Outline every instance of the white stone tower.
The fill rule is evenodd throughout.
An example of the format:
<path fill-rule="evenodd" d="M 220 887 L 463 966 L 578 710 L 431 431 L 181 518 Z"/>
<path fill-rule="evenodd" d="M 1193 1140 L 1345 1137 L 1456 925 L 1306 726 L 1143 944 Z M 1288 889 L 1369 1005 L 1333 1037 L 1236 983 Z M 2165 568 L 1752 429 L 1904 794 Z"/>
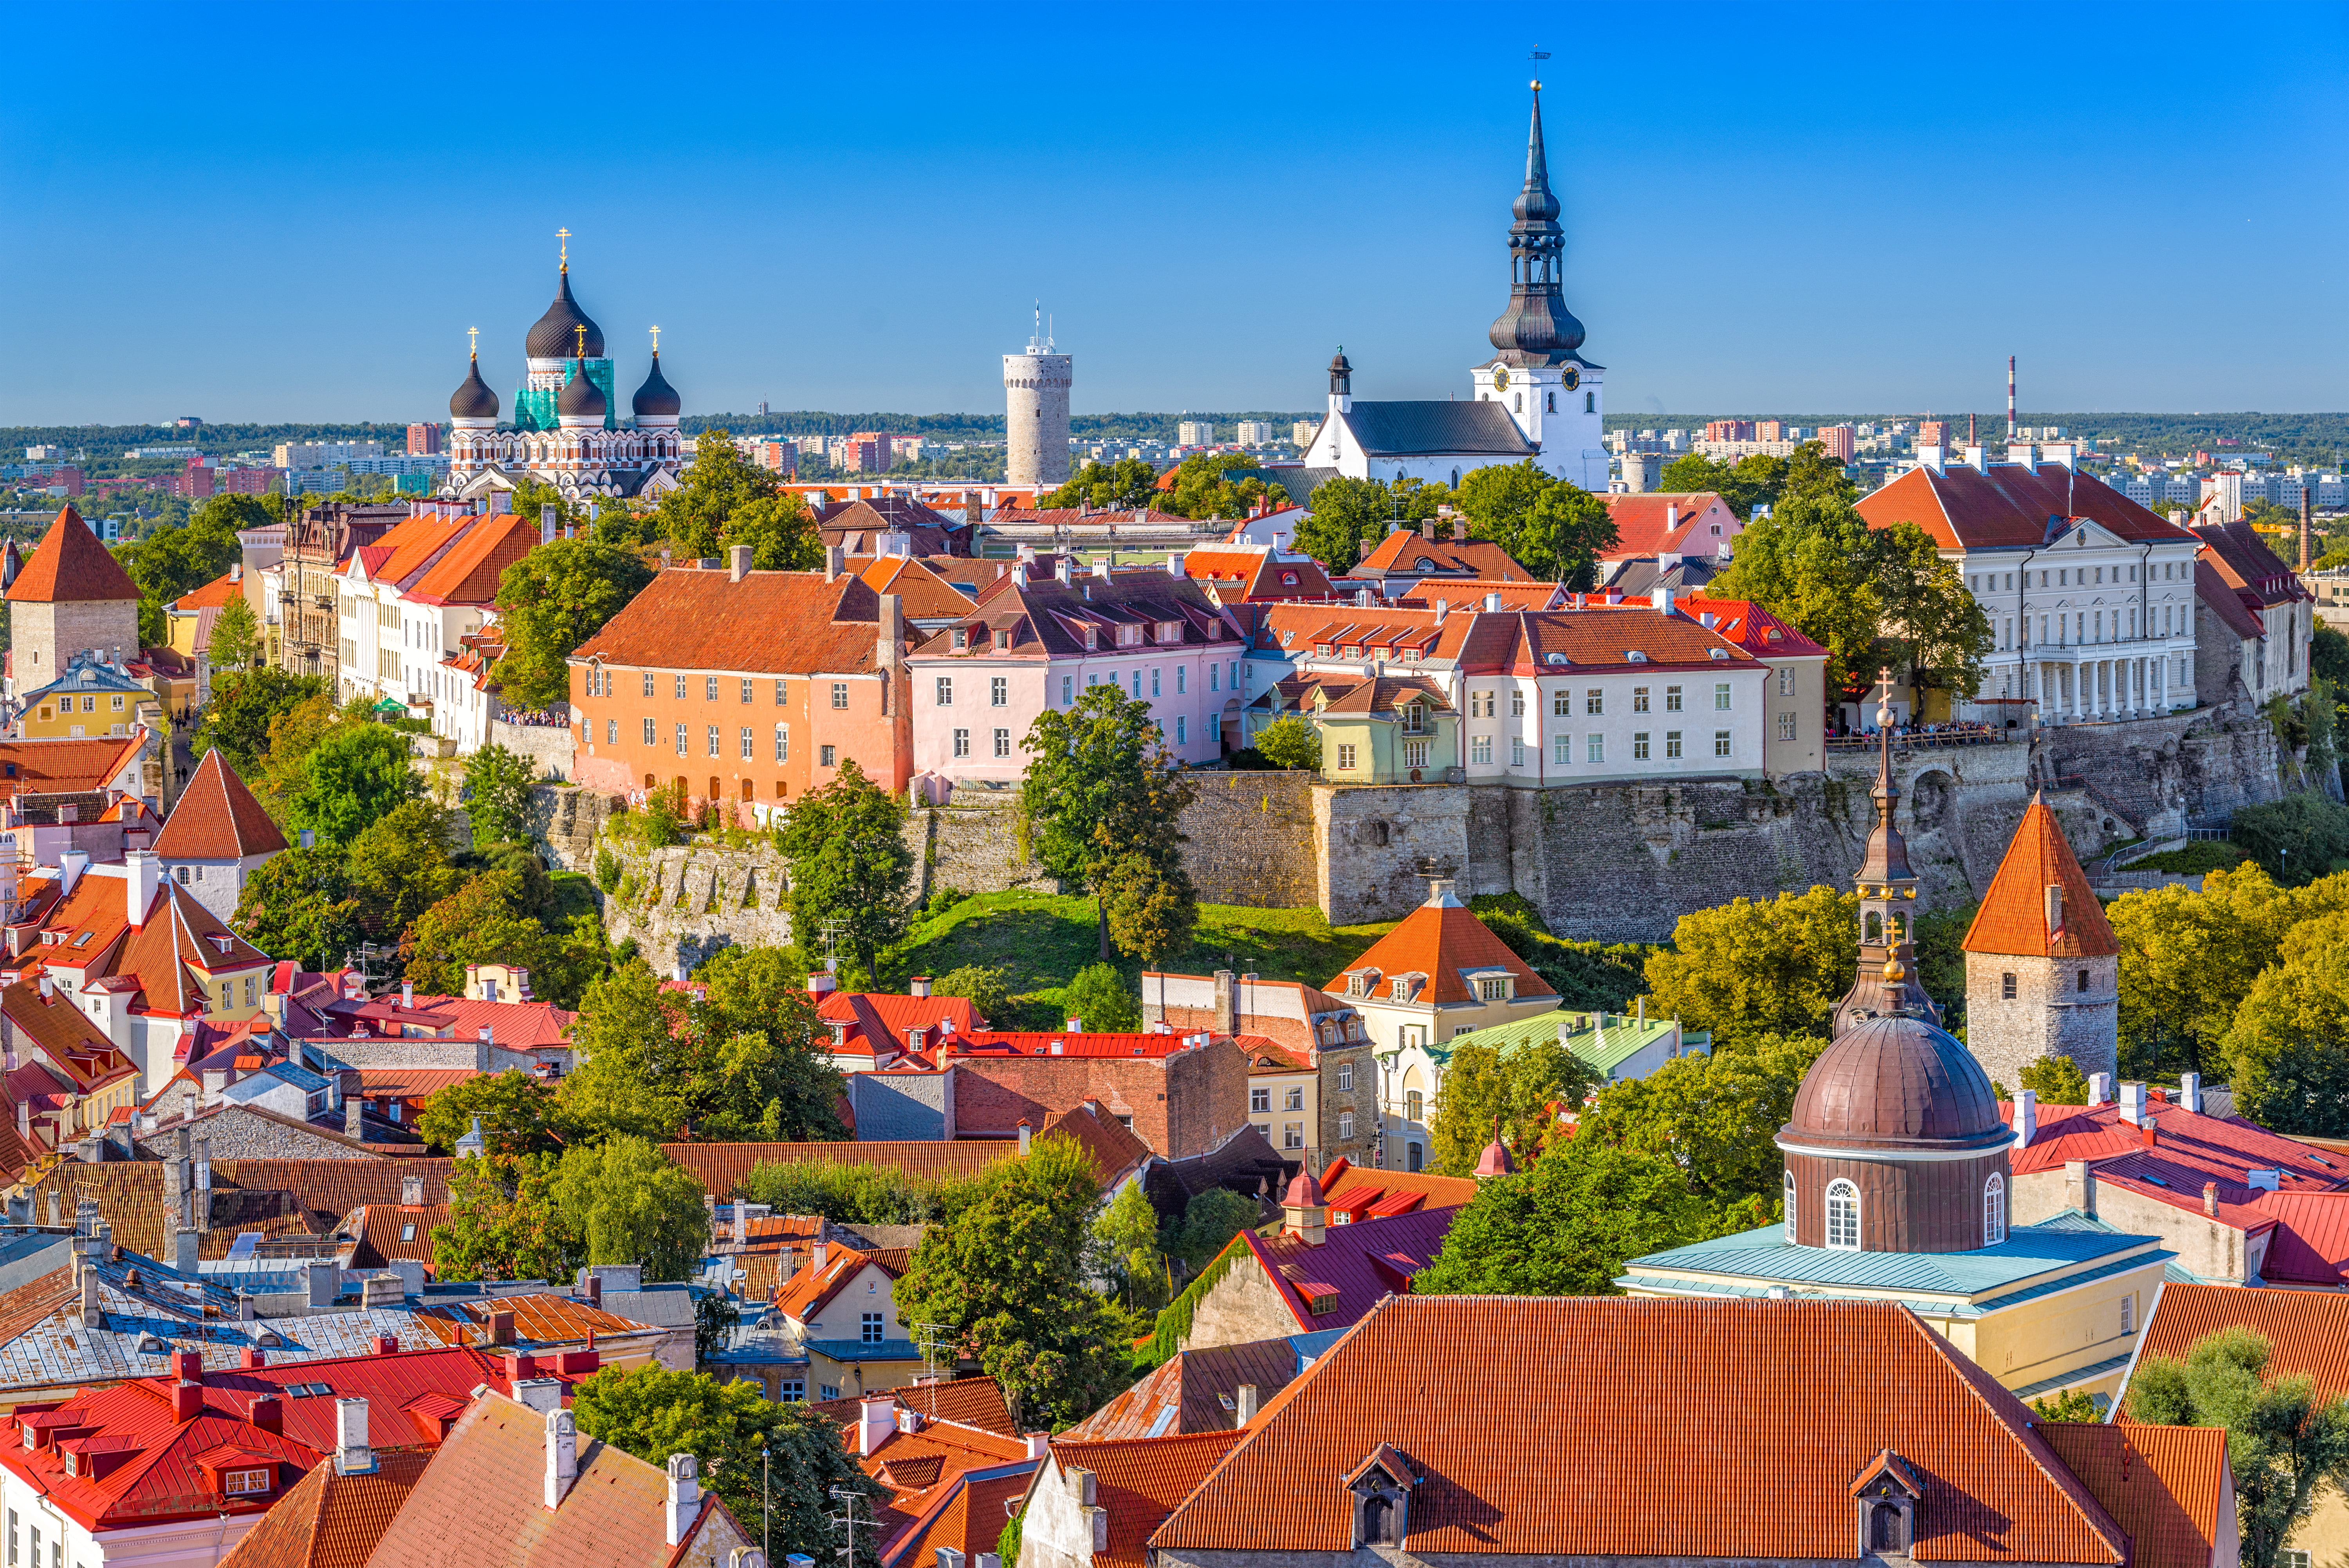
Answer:
<path fill-rule="evenodd" d="M 1024 352 L 1003 356 L 1007 409 L 1007 483 L 1059 486 L 1071 477 L 1069 448 L 1071 356 L 1052 352 L 1053 344 L 1043 331 L 1040 309 L 1037 329 Z"/>
<path fill-rule="evenodd" d="M 1995 1081 L 2015 1091 L 2023 1067 L 2046 1055 L 2069 1057 L 2085 1076 L 2117 1074 L 2117 941 L 2053 812 L 2034 796 L 1965 937 L 1968 1046 Z"/>

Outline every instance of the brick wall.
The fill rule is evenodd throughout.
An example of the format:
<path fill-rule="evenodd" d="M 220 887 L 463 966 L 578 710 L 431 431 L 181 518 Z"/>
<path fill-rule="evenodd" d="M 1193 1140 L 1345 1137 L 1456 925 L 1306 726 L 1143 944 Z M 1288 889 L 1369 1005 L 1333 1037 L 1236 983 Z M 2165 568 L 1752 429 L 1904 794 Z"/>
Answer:
<path fill-rule="evenodd" d="M 1172 1159 L 1205 1153 L 1246 1120 L 1246 1058 L 1228 1040 L 1217 1040 L 1160 1058 L 957 1056 L 954 1102 L 957 1127 L 992 1131 L 1009 1129 L 1023 1119 L 1039 1129 L 1051 1115 L 1092 1099 L 1110 1116 L 1131 1118 L 1131 1128 L 1154 1152 Z"/>

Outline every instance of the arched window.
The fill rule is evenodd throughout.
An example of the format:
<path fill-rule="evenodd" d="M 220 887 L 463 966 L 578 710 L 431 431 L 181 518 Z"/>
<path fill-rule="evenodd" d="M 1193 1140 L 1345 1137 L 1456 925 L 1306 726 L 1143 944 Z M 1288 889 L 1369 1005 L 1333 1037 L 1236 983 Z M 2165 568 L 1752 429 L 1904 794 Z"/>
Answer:
<path fill-rule="evenodd" d="M 2002 1174 L 1994 1172 L 1986 1180 L 1983 1199 L 1983 1245 L 1988 1246 L 1996 1245 L 2005 1241 L 2007 1232 L 2005 1184 Z"/>
<path fill-rule="evenodd" d="M 1828 1185 L 1826 1196 L 1826 1246 L 1832 1250 L 1858 1250 L 1860 1231 L 1860 1197 L 1856 1184 L 1847 1179 L 1837 1179 Z"/>
<path fill-rule="evenodd" d="M 1546 412 L 1554 414 L 1557 410 L 1555 391 L 1550 391 L 1546 398 Z"/>
<path fill-rule="evenodd" d="M 1791 1171 L 1786 1171 L 1783 1177 L 1785 1240 L 1790 1244 L 1796 1242 L 1796 1185 Z"/>
<path fill-rule="evenodd" d="M 1595 392 L 1587 392 L 1585 413 L 1595 413 Z"/>
<path fill-rule="evenodd" d="M 1879 944 L 1883 939 L 1882 918 L 1878 912 L 1871 910 L 1865 917 L 1865 941 L 1870 944 Z"/>

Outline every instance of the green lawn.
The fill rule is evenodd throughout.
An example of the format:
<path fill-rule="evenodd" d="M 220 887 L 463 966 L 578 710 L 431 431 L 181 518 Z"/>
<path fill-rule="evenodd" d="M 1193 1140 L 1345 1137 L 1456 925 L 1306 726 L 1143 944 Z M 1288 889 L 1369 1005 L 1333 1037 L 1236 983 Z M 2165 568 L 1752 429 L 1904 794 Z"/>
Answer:
<path fill-rule="evenodd" d="M 1002 968 L 1012 991 L 1040 1001 L 1054 996 L 1081 970 L 1099 960 L 1094 905 L 1089 898 L 1010 891 L 972 896 L 935 915 L 916 919 L 911 937 L 886 966 L 897 975 L 940 974 L 967 964 Z M 1163 966 L 1174 972 L 1209 973 L 1219 968 L 1319 985 L 1337 975 L 1392 928 L 1392 923 L 1333 928 L 1318 909 L 1272 909 L 1202 904 L 1193 944 Z M 1112 959 L 1132 985 L 1143 966 L 1119 953 Z"/>

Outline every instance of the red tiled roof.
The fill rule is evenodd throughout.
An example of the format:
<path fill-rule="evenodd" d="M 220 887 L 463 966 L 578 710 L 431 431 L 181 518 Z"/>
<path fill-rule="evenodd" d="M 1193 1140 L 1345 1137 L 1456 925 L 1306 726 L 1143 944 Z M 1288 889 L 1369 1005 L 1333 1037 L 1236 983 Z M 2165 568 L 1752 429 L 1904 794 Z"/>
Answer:
<path fill-rule="evenodd" d="M 1269 546 L 1227 545 L 1193 549 L 1183 556 L 1184 575 L 1194 580 L 1216 585 L 1219 599 L 1252 599 L 1324 598 L 1336 591 L 1319 564 L 1303 556 L 1283 556 Z"/>
<path fill-rule="evenodd" d="M 926 1419 L 951 1422 L 988 1431 L 1006 1438 L 1019 1438 L 998 1382 L 992 1377 L 972 1376 L 901 1386 L 886 1391 L 900 1407 L 915 1410 Z M 810 1407 L 839 1422 L 853 1423 L 859 1417 L 862 1400 L 856 1397 L 814 1403 Z"/>
<path fill-rule="evenodd" d="M 191 613 L 206 608 L 218 608 L 243 596 L 242 581 L 231 574 L 224 574 L 213 581 L 182 595 L 169 607 L 176 612 Z"/>
<path fill-rule="evenodd" d="M 1463 971 L 1502 968 L 1516 976 L 1517 997 L 1555 997 L 1557 993 L 1463 904 L 1449 898 L 1421 905 L 1346 970 L 1322 986 L 1334 997 L 1349 995 L 1349 976 L 1376 974 L 1381 998 L 1387 995 L 1396 976 L 1424 975 L 1427 982 L 1412 998 L 1438 1003 L 1475 1001 Z"/>
<path fill-rule="evenodd" d="M 320 1460 L 221 1561 L 221 1568 L 361 1568 L 426 1468 L 429 1455 L 414 1452 L 381 1453 L 373 1474 L 339 1475 L 332 1459 Z"/>
<path fill-rule="evenodd" d="M 1487 613 L 1475 617 L 1476 629 L 1461 659 L 1464 668 L 1506 670 L 1522 674 L 1551 674 L 1570 667 L 1600 667 L 1619 674 L 1632 651 L 1640 652 L 1648 665 L 1727 670 L 1755 659 L 1752 649 L 1699 622 L 1692 611 L 1665 615 L 1653 608 L 1627 602 L 1616 605 L 1588 604 L 1584 609 L 1518 614 Z"/>
<path fill-rule="evenodd" d="M 808 1264 L 784 1282 L 773 1299 L 775 1309 L 803 1324 L 814 1318 L 843 1289 L 871 1266 L 894 1281 L 904 1274 L 910 1254 L 904 1249 L 864 1250 L 835 1244 L 829 1247 L 823 1269 Z"/>
<path fill-rule="evenodd" d="M 2319 1396 L 2335 1398 L 2349 1395 L 2349 1293 L 2171 1282 L 2162 1286 L 2141 1338 L 2137 1364 L 2153 1355 L 2183 1361 L 2199 1340 L 2230 1327 L 2247 1327 L 2271 1341 L 2272 1351 L 2266 1376 L 2310 1376 Z"/>
<path fill-rule="evenodd" d="M 1257 1387 L 1259 1408 L 1297 1375 L 1298 1353 L 1285 1337 L 1181 1351 L 1133 1386 L 1061 1434 L 1063 1439 L 1099 1440 L 1232 1431 L 1237 1426 L 1237 1389 L 1247 1384 Z"/>
<path fill-rule="evenodd" d="M 1444 1206 L 1326 1228 L 1322 1244 L 1311 1245 L 1287 1231 L 1268 1238 L 1245 1230 L 1237 1234 L 1293 1316 L 1300 1333 L 1344 1327 L 1368 1313 L 1385 1296 L 1408 1293 L 1412 1275 L 1433 1262 L 1458 1210 Z M 1313 1312 L 1305 1285 L 1324 1287 L 1314 1294 L 1330 1303 L 1320 1312 Z"/>
<path fill-rule="evenodd" d="M 216 747 L 206 753 L 155 842 L 156 852 L 166 862 L 203 859 L 235 859 L 245 856 L 274 854 L 289 847 L 280 829 Z"/>
<path fill-rule="evenodd" d="M 61 511 L 2 597 L 10 602 L 80 602 L 137 600 L 140 594 L 120 565 L 68 503 Z"/>
<path fill-rule="evenodd" d="M 876 668 L 878 597 L 867 584 L 851 575 L 828 583 L 823 573 L 754 571 L 737 584 L 729 572 L 672 569 L 659 572 L 653 582 L 570 657 L 619 666 L 792 673 L 855 673 Z"/>
<path fill-rule="evenodd" d="M 1151 1539 L 1158 1552 L 1344 1552 L 1351 1545 L 1350 1498 L 1334 1483 L 1390 1441 L 1416 1478 L 1408 1503 L 1413 1553 L 1756 1560 L 1852 1559 L 1857 1532 L 1851 1481 L 1888 1448 L 1926 1481 L 1917 1512 L 1916 1561 L 2122 1564 L 2129 1559 L 2127 1537 L 2035 1429 L 2026 1407 L 1897 1303 L 1868 1302 L 1694 1302 L 1599 1298 L 1403 1297 L 1387 1301 L 1271 1402 L 1247 1437 Z M 1506 1346 L 1513 1397 L 1463 1397 L 1492 1378 L 1494 1346 Z"/>
<path fill-rule="evenodd" d="M 1449 574 L 1454 576 L 1499 581 L 1532 581 L 1535 575 L 1507 555 L 1499 545 L 1486 541 L 1428 540 L 1409 527 L 1391 531 L 1347 576 L 1358 577 L 1389 574 Z"/>
<path fill-rule="evenodd" d="M 883 1554 L 884 1568 L 935 1568 L 941 1547 L 960 1552 L 964 1563 L 976 1562 L 980 1552 L 993 1553 L 1009 1517 L 1028 1490 L 1036 1466 L 1027 1463 L 1007 1474 L 967 1475 L 960 1485 L 951 1486 L 901 1540 L 890 1543 Z"/>
<path fill-rule="evenodd" d="M 1700 593 L 1675 597 L 1675 607 L 1701 621 L 1706 613 L 1715 617 L 1713 628 L 1726 639 L 1760 657 L 1825 657 L 1827 649 L 1754 601 L 1715 598 Z"/>
<path fill-rule="evenodd" d="M 424 604 L 487 604 L 494 600 L 503 568 L 523 559 L 539 542 L 539 522 L 512 514 L 468 519 L 459 537 L 405 592 L 405 597 Z"/>
<path fill-rule="evenodd" d="M 941 1064 L 957 1057 L 1008 1056 L 1134 1057 L 1160 1059 L 1197 1047 L 1197 1033 L 1179 1033 L 1070 1032 L 1064 1031 L 974 1031 L 940 1044 L 937 1057 Z"/>
<path fill-rule="evenodd" d="M 819 997 L 815 1009 L 818 1018 L 828 1024 L 836 1021 L 847 1024 L 843 1047 L 878 1054 L 908 1050 L 908 1032 L 918 1028 L 926 1033 L 926 1047 L 938 1044 L 941 1025 L 950 1022 L 956 1031 L 968 1034 L 982 1025 L 968 998 L 936 996 L 919 998 L 899 993 L 836 991 Z"/>
<path fill-rule="evenodd" d="M 2020 824 L 1961 945 L 1966 952 L 2068 958 L 2117 954 L 2117 940 L 2053 811 L 2035 796 Z M 2061 886 L 2061 930 L 2049 930 L 2046 888 Z"/>
<path fill-rule="evenodd" d="M 577 1473 L 554 1511 L 543 1507 L 546 1417 L 493 1392 L 481 1397 L 459 1421 L 369 1558 L 370 1568 L 543 1568 L 551 1564 L 591 1565 L 595 1568 L 670 1568 L 685 1560 L 725 1562 L 731 1544 L 756 1544 L 715 1496 L 705 1490 L 701 1507 L 678 1548 L 665 1542 L 667 1480 L 663 1469 L 583 1433 L 577 1438 Z"/>
<path fill-rule="evenodd" d="M 1602 561 L 1669 553 L 1712 556 L 1716 551 L 1716 542 L 1733 539 L 1741 523 L 1718 493 L 1650 493 L 1606 495 L 1603 499 L 1617 530 L 1617 542 L 1600 554 Z M 1708 532 L 1694 533 L 1701 520 Z"/>
<path fill-rule="evenodd" d="M 1092 1554 L 1094 1568 L 1142 1568 L 1148 1560 L 1147 1545 L 1153 1534 L 1240 1440 L 1244 1434 L 1236 1430 L 1218 1430 L 1147 1439 L 1071 1441 L 1065 1438 L 1054 1441 L 1051 1452 L 1061 1469 L 1085 1469 L 1095 1476 L 1095 1501 L 1108 1515 L 1108 1544 Z"/>
<path fill-rule="evenodd" d="M 2213 1554 L 2221 1540 L 2233 1540 L 2238 1529 L 2224 1428 L 2047 1422 L 2037 1429 L 2129 1538 L 2131 1568 L 2210 1568 L 2215 1562 L 2233 1560 L 2233 1553 Z"/>
<path fill-rule="evenodd" d="M 104 788 L 133 766 L 147 740 L 143 732 L 124 737 L 0 740 L 0 799 L 23 793 L 88 794 Z"/>
<path fill-rule="evenodd" d="M 2256 1208 L 2276 1224 L 2266 1253 L 2260 1263 L 2259 1276 L 2272 1284 L 2307 1284 L 2331 1288 L 2349 1284 L 2349 1192 L 2308 1193 L 2260 1193 Z"/>
<path fill-rule="evenodd" d="M 2249 523 L 2239 521 L 2225 524 L 2196 525 L 2189 530 L 2202 545 L 2197 554 L 2198 565 L 2222 577 L 2230 587 L 2252 596 L 2262 607 L 2309 600 L 2313 597 L 2289 566 Z"/>
<path fill-rule="evenodd" d="M 663 1143 L 663 1152 L 693 1173 L 711 1194 L 721 1199 L 731 1198 L 757 1164 L 814 1161 L 886 1167 L 920 1180 L 962 1179 L 982 1174 L 988 1167 L 1017 1155 L 1016 1146 L 995 1142 L 834 1142 L 692 1143 Z"/>
<path fill-rule="evenodd" d="M 2261 615 L 2244 601 L 2243 591 L 2231 585 L 2217 570 L 2198 570 L 2195 575 L 2196 598 L 2206 607 L 2240 639 L 2264 639 L 2265 628 Z M 2208 564 L 2207 551 L 2197 555 L 2198 566 Z"/>
<path fill-rule="evenodd" d="M 975 598 L 962 593 L 930 566 L 911 556 L 895 556 L 847 560 L 844 565 L 877 594 L 896 594 L 903 602 L 903 613 L 909 618 L 929 618 L 965 616 L 976 607 Z"/>
<path fill-rule="evenodd" d="M 429 1273 L 436 1261 L 431 1231 L 449 1221 L 450 1210 L 447 1204 L 405 1205 L 368 1204 L 354 1211 L 350 1221 L 357 1242 L 350 1266 L 354 1269 L 379 1269 L 395 1259 L 423 1263 Z"/>
<path fill-rule="evenodd" d="M 1856 509 L 1872 528 L 1886 528 L 1902 521 L 1916 524 L 1947 548 L 2030 548 L 2068 530 L 2072 519 L 2089 519 L 2118 537 L 2133 543 L 2191 541 L 2188 533 L 2094 478 L 2050 462 L 2034 470 L 2020 464 L 1991 464 L 1986 473 L 1963 464 L 1951 464 L 1939 472 L 1920 466 L 1857 502 Z M 2067 520 L 2051 529 L 2050 517 Z"/>
<path fill-rule="evenodd" d="M 533 1293 L 425 1305 L 416 1311 L 417 1324 L 451 1345 L 477 1343 L 492 1313 L 512 1313 L 517 1344 L 557 1345 L 653 1331 L 653 1327 L 588 1304 L 585 1300 L 549 1293 Z"/>
<path fill-rule="evenodd" d="M 1342 1156 L 1325 1168 L 1319 1177 L 1326 1202 L 1334 1214 L 1340 1210 L 1354 1211 L 1359 1220 L 1375 1209 L 1398 1213 L 1421 1206 L 1462 1206 L 1474 1199 L 1478 1187 L 1473 1179 L 1445 1177 L 1428 1173 L 1357 1168 Z M 1418 1201 L 1397 1209 L 1388 1207 L 1402 1196 Z"/>

